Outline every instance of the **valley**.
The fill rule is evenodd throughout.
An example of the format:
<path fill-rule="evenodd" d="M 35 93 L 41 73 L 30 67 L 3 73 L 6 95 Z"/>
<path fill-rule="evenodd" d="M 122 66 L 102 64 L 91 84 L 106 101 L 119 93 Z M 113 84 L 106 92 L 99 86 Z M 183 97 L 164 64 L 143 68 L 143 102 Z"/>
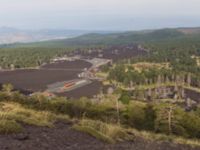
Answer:
<path fill-rule="evenodd" d="M 200 145 L 200 78 L 199 57 L 200 55 L 199 34 L 194 34 L 190 31 L 188 35 L 187 29 L 183 30 L 173 29 L 162 29 L 153 31 L 138 33 L 133 32 L 102 35 L 96 35 L 92 34 L 70 39 L 37 43 L 9 45 L 0 49 L 0 82 L 1 86 L 0 95 L 0 148 L 14 150 L 16 146 L 18 150 L 23 150 L 28 147 L 31 149 L 38 149 L 37 145 L 44 149 L 54 150 L 54 147 L 61 149 L 85 149 L 89 148 L 94 149 L 144 149 L 149 150 L 153 149 L 158 150 L 178 149 L 187 150 L 198 150 Z"/>
<path fill-rule="evenodd" d="M 0 0 L 0 137 L 0 150 L 200 150 L 200 19 L 200 0 L 92 0 L 21 0 L 17 1 L 7 0 Z"/>
<path fill-rule="evenodd" d="M 76 50 L 72 52 L 67 52 L 65 57 L 55 58 L 49 63 L 43 65 L 37 69 L 26 69 L 4 70 L 0 70 L 0 83 L 2 84 L 7 83 L 11 83 L 15 88 L 23 91 L 30 94 L 36 92 L 41 92 L 47 95 L 57 94 L 59 95 L 66 96 L 70 98 L 78 98 L 86 96 L 87 97 L 92 97 L 98 94 L 103 87 L 101 83 L 102 78 L 95 77 L 95 75 L 98 71 L 101 66 L 110 63 L 113 61 L 118 61 L 127 58 L 135 57 L 146 53 L 144 50 L 136 48 L 138 47 L 133 45 L 131 46 L 111 47 L 107 49 L 102 49 L 92 50 L 87 52 L 79 51 L 81 50 Z M 56 92 L 61 88 L 66 86 L 63 86 L 72 80 L 86 81 L 84 79 L 88 80 L 86 84 L 80 85 L 69 87 L 61 92 Z M 58 84 L 60 84 L 57 90 L 52 88 Z M 77 95 L 77 91 L 78 89 L 78 93 L 82 93 Z M 83 87 L 81 86 L 86 86 L 86 89 Z M 84 92 L 85 90 L 89 92 Z"/>

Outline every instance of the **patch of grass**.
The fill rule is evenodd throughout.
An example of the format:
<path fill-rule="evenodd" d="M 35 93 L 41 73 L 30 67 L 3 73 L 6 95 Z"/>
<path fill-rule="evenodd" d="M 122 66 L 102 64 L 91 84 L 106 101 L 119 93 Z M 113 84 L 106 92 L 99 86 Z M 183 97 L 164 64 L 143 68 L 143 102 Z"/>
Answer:
<path fill-rule="evenodd" d="M 128 134 L 126 130 L 117 125 L 104 123 L 100 121 L 94 120 L 85 119 L 81 120 L 79 124 L 75 126 L 74 125 L 74 129 L 87 133 L 97 138 L 98 139 L 105 141 L 109 143 L 113 143 L 117 141 L 130 140 L 134 138 L 134 137 Z"/>
<path fill-rule="evenodd" d="M 188 145 L 194 147 L 200 147 L 200 140 L 198 139 L 187 139 L 182 137 L 174 136 L 176 135 L 171 135 L 159 134 L 148 131 L 140 131 L 136 129 L 132 128 L 127 128 L 121 127 L 117 125 L 112 124 L 108 124 L 100 121 L 86 119 L 82 119 L 78 125 L 74 125 L 73 127 L 75 130 L 83 132 L 89 134 L 94 137 L 103 141 L 110 143 L 114 143 L 118 141 L 133 140 L 134 140 L 135 137 L 139 137 L 149 141 L 162 141 L 160 142 L 168 141 L 173 143 L 178 144 Z"/>
<path fill-rule="evenodd" d="M 108 77 L 108 73 L 101 72 L 97 72 L 96 75 L 98 77 L 107 79 L 106 78 Z"/>
<path fill-rule="evenodd" d="M 23 129 L 20 124 L 13 120 L 11 120 L 1 119 L 0 122 L 0 134 L 4 134 L 17 133 L 22 131 Z"/>
<path fill-rule="evenodd" d="M 167 141 L 172 142 L 176 144 L 190 145 L 191 146 L 196 147 L 200 147 L 200 140 L 198 139 L 187 139 L 182 137 L 174 136 L 176 135 L 171 135 L 159 134 L 147 131 L 139 131 L 135 129 L 131 128 L 132 129 L 128 129 L 130 133 L 134 134 L 136 137 L 140 137 L 146 139 L 146 140 L 155 141 Z"/>
<path fill-rule="evenodd" d="M 114 95 L 105 95 L 103 99 L 104 100 L 99 101 L 101 102 L 95 103 L 94 104 L 99 106 L 97 107 L 101 107 L 109 109 L 114 109 L 115 111 L 116 107 L 116 103 L 119 98 L 119 97 L 120 96 L 116 95 L 112 94 Z M 125 108 L 124 104 L 119 101 L 119 107 L 120 111 L 126 110 L 125 109 Z"/>
<path fill-rule="evenodd" d="M 164 82 L 166 83 L 162 83 L 158 85 L 159 84 L 155 84 L 143 85 L 139 85 L 137 88 L 141 90 L 143 89 L 144 90 L 148 89 L 152 89 L 160 87 L 171 86 L 175 86 L 175 83 L 173 82 Z"/>
<path fill-rule="evenodd" d="M 94 137 L 108 143 L 114 143 L 113 139 L 110 138 L 100 132 L 99 132 L 93 128 L 86 126 L 85 126 L 76 125 L 72 127 L 75 129 L 75 130 L 89 134 Z"/>
<path fill-rule="evenodd" d="M 56 121 L 60 121 L 67 122 L 67 123 L 71 121 L 70 117 L 68 115 L 64 115 L 61 114 L 57 115 L 56 116 Z"/>
<path fill-rule="evenodd" d="M 55 116 L 49 112 L 45 111 L 37 111 L 25 108 L 18 104 L 14 103 L 3 103 L 3 106 L 1 106 L 0 115 L 0 119 L 14 120 L 18 122 L 22 122 L 26 124 L 40 126 L 46 126 L 51 127 L 53 124 L 54 119 L 55 121 Z"/>
<path fill-rule="evenodd" d="M 162 83 L 158 85 L 159 84 L 154 84 L 144 85 L 140 85 L 137 87 L 139 90 L 144 89 L 142 90 L 151 89 L 162 87 L 172 86 L 176 86 L 176 83 L 174 82 L 164 82 L 166 83 Z M 185 84 L 181 84 L 177 86 L 181 86 L 185 89 L 191 90 L 196 92 L 200 93 L 200 89 L 195 87 L 189 86 Z"/>
<path fill-rule="evenodd" d="M 171 65 L 168 63 L 157 63 L 143 62 L 139 62 L 137 63 L 136 63 L 132 65 L 134 68 L 136 70 L 140 72 L 143 70 L 145 70 L 153 68 L 162 69 L 162 68 L 169 69 L 171 68 L 169 66 Z"/>
<path fill-rule="evenodd" d="M 107 85 L 111 85 L 110 81 L 106 80 L 105 80 L 101 83 L 104 83 L 102 84 L 106 86 Z"/>
<path fill-rule="evenodd" d="M 0 133 L 6 133 L 17 132 L 21 131 L 22 128 L 19 123 L 22 123 L 30 125 L 40 126 L 53 127 L 53 123 L 57 120 L 68 121 L 69 119 L 69 117 L 65 115 L 56 115 L 51 113 L 47 111 L 37 111 L 30 109 L 22 107 L 20 104 L 14 103 L 8 103 L 4 102 L 6 103 L 0 103 Z"/>

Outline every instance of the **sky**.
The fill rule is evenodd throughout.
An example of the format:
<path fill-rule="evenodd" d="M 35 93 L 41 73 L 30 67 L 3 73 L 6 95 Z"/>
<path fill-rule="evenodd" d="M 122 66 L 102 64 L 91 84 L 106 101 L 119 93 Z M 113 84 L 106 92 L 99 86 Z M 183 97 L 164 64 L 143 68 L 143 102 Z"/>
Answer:
<path fill-rule="evenodd" d="M 93 30 L 135 30 L 150 29 L 170 27 L 195 27 L 200 26 L 200 0 L 0 0 L 0 26 L 5 26 L 18 28 L 23 29 L 70 29 Z"/>

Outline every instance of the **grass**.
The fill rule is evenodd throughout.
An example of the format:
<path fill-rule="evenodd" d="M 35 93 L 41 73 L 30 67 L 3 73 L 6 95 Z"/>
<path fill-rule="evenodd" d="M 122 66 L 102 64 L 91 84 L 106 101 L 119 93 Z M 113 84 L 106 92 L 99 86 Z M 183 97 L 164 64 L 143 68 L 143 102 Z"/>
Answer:
<path fill-rule="evenodd" d="M 74 129 L 78 131 L 86 133 L 98 139 L 108 143 L 114 143 L 113 139 L 110 138 L 100 132 L 99 132 L 93 128 L 92 127 L 84 126 L 76 125 L 72 127 L 74 128 Z"/>
<path fill-rule="evenodd" d="M 162 69 L 162 68 L 169 69 L 170 69 L 169 64 L 170 63 L 157 63 L 143 62 L 140 62 L 133 64 L 132 67 L 139 72 L 142 72 L 140 71 L 145 70 L 153 68 Z"/>
<path fill-rule="evenodd" d="M 198 139 L 187 139 L 185 138 L 172 135 L 168 135 L 155 133 L 148 131 L 140 131 L 133 128 L 125 128 L 115 124 L 109 124 L 99 121 L 95 120 L 83 119 L 84 120 L 80 120 L 79 124 L 74 125 L 73 128 L 74 129 L 78 131 L 86 133 L 98 139 L 108 143 L 113 143 L 121 141 L 130 141 L 137 137 L 140 138 L 145 139 L 143 140 L 162 142 L 167 141 L 171 142 L 175 144 L 179 144 L 188 145 L 194 147 L 200 147 L 200 140 Z"/>
<path fill-rule="evenodd" d="M 100 108 L 100 106 L 104 108 L 111 109 L 116 109 L 117 100 L 119 99 L 119 95 L 111 94 L 113 95 L 104 95 L 104 96 L 103 100 L 97 103 L 94 103 L 94 104 L 99 106 Z M 124 104 L 123 105 L 120 101 L 119 103 L 119 108 L 120 110 L 124 110 L 125 109 Z"/>
<path fill-rule="evenodd" d="M 109 80 L 105 80 L 101 82 L 103 83 L 102 84 L 105 86 L 111 86 L 111 84 Z"/>
<path fill-rule="evenodd" d="M 114 143 L 118 141 L 129 140 L 133 139 L 134 137 L 130 135 L 126 132 L 126 129 L 120 127 L 120 126 L 112 124 L 108 124 L 100 121 L 94 120 L 84 119 L 82 120 L 81 120 L 79 124 L 74 126 L 73 128 L 79 131 L 81 131 L 89 134 L 95 137 L 96 138 L 109 143 Z"/>
<path fill-rule="evenodd" d="M 96 75 L 98 77 L 106 79 L 108 77 L 108 73 L 101 72 L 97 72 Z"/>
<path fill-rule="evenodd" d="M 158 85 L 158 84 L 143 85 L 138 86 L 138 89 L 143 89 L 143 90 L 156 88 L 164 86 L 174 86 L 177 84 L 173 82 L 166 82 L 168 83 L 163 83 Z M 185 84 L 181 84 L 183 85 L 179 85 L 177 86 L 181 86 L 186 89 L 194 91 L 198 93 L 200 93 L 200 88 L 189 86 Z"/>
<path fill-rule="evenodd" d="M 136 88 L 137 87 L 137 89 L 140 90 L 154 89 L 155 88 L 161 87 L 176 86 L 176 83 L 174 82 L 167 82 L 159 84 L 159 85 L 157 84 L 139 85 L 138 86 L 132 88 L 127 87 L 125 86 L 121 83 L 114 81 L 111 82 L 116 84 L 114 85 L 118 85 L 118 87 L 124 90 L 135 90 Z M 185 84 L 181 84 L 179 85 L 178 83 L 178 86 L 181 86 L 186 89 L 194 91 L 200 93 L 200 88 L 189 86 Z M 107 83 L 108 86 L 108 82 L 110 85 L 111 83 L 110 84 L 108 80 L 106 83 Z"/>
<path fill-rule="evenodd" d="M 189 145 L 193 147 L 200 147 L 200 140 L 198 139 L 187 139 L 185 138 L 172 135 L 167 135 L 155 133 L 147 131 L 139 131 L 135 129 L 131 128 L 132 129 L 128 129 L 130 133 L 134 134 L 136 137 L 140 137 L 146 140 L 153 141 L 167 141 L 177 144 Z"/>
<path fill-rule="evenodd" d="M 30 109 L 22 107 L 21 105 L 16 103 L 11 103 L 4 102 L 0 103 L 0 133 L 5 133 L 5 134 L 9 133 L 13 133 L 21 131 L 22 129 L 21 123 L 38 126 L 53 127 L 53 123 L 57 120 L 69 120 L 69 117 L 65 115 L 56 115 L 46 111 L 37 111 Z"/>
<path fill-rule="evenodd" d="M 151 132 L 143 131 L 139 131 L 135 129 L 131 128 L 126 128 L 123 126 L 116 124 L 106 123 L 101 121 L 88 119 L 84 119 L 84 116 L 83 119 L 78 121 L 77 124 L 74 120 L 75 125 L 73 127 L 74 129 L 88 134 L 96 138 L 109 143 L 114 143 L 120 141 L 128 141 L 133 140 L 137 137 L 140 137 L 146 140 L 155 141 L 169 141 L 173 143 L 188 145 L 195 146 L 200 146 L 200 139 L 186 139 L 181 137 L 164 135 L 165 134 L 158 134 Z M 17 103 L 5 102 L 0 102 L 0 134 L 18 133 L 22 131 L 23 127 L 21 123 L 25 124 L 38 126 L 53 127 L 54 121 L 60 120 L 69 121 L 69 117 L 66 115 L 59 115 L 46 111 L 38 111 L 27 108 Z M 98 104 L 102 107 L 115 108 L 116 96 L 108 96 L 110 97 L 105 97 L 104 101 L 103 101 Z M 129 105 L 131 106 L 133 105 L 140 106 L 144 106 L 147 104 L 140 102 L 133 102 L 131 101 Z M 125 110 L 124 105 L 120 105 L 120 110 Z"/>
<path fill-rule="evenodd" d="M 193 147 L 199 147 L 200 145 L 200 140 L 198 139 L 188 139 L 172 135 L 169 135 L 159 134 L 147 131 L 139 131 L 135 129 L 131 128 L 124 128 L 118 125 L 110 124 L 105 123 L 100 121 L 86 119 L 82 119 L 78 125 L 74 125 L 73 128 L 78 131 L 80 131 L 88 134 L 100 140 L 104 141 L 108 143 L 114 143 L 118 141 L 135 140 L 133 139 L 137 137 L 150 141 L 158 141 L 162 142 L 167 141 L 177 144 L 189 145 Z"/>
<path fill-rule="evenodd" d="M 1 119 L 0 122 L 0 134 L 4 134 L 15 133 L 21 132 L 23 129 L 20 124 L 13 120 Z"/>

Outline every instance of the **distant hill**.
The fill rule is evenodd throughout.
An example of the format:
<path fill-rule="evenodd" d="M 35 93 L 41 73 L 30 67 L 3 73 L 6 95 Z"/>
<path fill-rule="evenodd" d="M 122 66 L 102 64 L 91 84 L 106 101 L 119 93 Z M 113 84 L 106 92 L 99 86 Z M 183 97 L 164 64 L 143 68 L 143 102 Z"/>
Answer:
<path fill-rule="evenodd" d="M 81 46 L 102 45 L 111 45 L 130 44 L 134 44 L 146 42 L 160 41 L 172 39 L 172 40 L 189 37 L 190 38 L 194 36 L 195 38 L 196 36 L 200 37 L 200 28 L 175 28 L 173 29 L 168 28 L 164 29 L 154 30 L 132 31 L 129 31 L 121 33 L 91 33 L 78 36 L 73 38 L 61 39 L 51 40 L 47 41 L 37 42 L 25 44 L 18 44 L 10 45 L 8 46 L 27 47 L 66 47 Z"/>
<path fill-rule="evenodd" d="M 53 29 L 35 30 L 23 30 L 7 27 L 0 27 L 0 44 L 6 44 L 17 43 L 21 43 L 34 42 L 51 40 L 60 39 L 65 39 L 74 37 L 78 36 L 92 32 L 93 31 L 81 30 L 65 30 L 61 29 L 59 30 Z M 101 33 L 101 31 L 96 31 L 99 33 Z"/>

